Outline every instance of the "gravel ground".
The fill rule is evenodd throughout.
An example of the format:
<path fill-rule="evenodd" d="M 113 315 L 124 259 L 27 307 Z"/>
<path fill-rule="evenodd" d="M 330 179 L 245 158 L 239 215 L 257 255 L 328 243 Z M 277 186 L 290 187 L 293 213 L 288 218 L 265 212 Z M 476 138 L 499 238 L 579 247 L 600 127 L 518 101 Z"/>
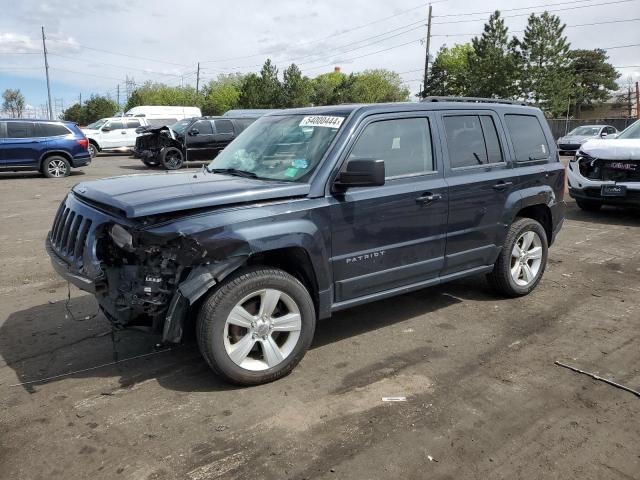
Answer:
<path fill-rule="evenodd" d="M 542 479 L 640 479 L 640 397 L 553 365 L 558 359 L 640 390 L 640 216 L 638 212 L 605 208 L 597 214 L 582 213 L 570 200 L 565 226 L 551 252 L 547 271 L 538 289 L 526 298 L 507 300 L 494 296 L 481 279 L 473 278 L 352 309 L 319 324 L 313 347 L 290 377 L 256 388 L 234 388 L 219 381 L 208 369 L 192 341 L 171 350 L 154 349 L 158 339 L 137 331 L 118 332 L 113 340 L 104 317 L 91 318 L 97 307 L 92 297 L 72 288 L 66 311 L 67 286 L 51 269 L 43 244 L 57 206 L 70 187 L 77 181 L 149 171 L 138 161 L 122 156 L 99 156 L 90 167 L 61 180 L 48 180 L 34 173 L 0 174 L 0 369 L 0 479 L 208 479 L 219 478 L 460 479 L 467 478 Z M 382 396 L 406 395 L 406 402 L 382 402 Z"/>

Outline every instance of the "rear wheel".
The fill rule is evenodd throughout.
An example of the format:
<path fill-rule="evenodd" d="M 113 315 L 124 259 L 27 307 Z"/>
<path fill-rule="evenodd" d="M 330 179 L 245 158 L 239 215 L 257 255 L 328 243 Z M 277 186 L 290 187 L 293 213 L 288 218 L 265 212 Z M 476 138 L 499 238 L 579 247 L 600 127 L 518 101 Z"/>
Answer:
<path fill-rule="evenodd" d="M 182 151 L 177 148 L 173 147 L 168 147 L 163 149 L 161 155 L 161 162 L 164 167 L 168 170 L 176 170 L 181 168 L 184 164 L 184 157 Z"/>
<path fill-rule="evenodd" d="M 58 156 L 50 156 L 45 159 L 42 166 L 42 171 L 44 175 L 48 178 L 58 178 L 67 177 L 70 173 L 71 168 L 69 163 L 64 157 Z"/>
<path fill-rule="evenodd" d="M 499 292 L 510 297 L 522 296 L 531 292 L 537 285 L 542 277 L 547 263 L 548 247 L 546 232 L 540 223 L 530 218 L 518 218 L 510 227 L 506 237 L 504 245 L 492 272 L 487 276 L 489 283 Z"/>
<path fill-rule="evenodd" d="M 244 385 L 255 385 L 272 381 L 288 374 L 302 358 L 311 344 L 316 322 L 314 305 L 308 292 L 298 280 L 282 270 L 262 268 L 237 273 L 212 292 L 203 304 L 197 320 L 197 336 L 200 349 L 205 359 L 215 372 L 231 382 Z"/>
<path fill-rule="evenodd" d="M 92 158 L 96 157 L 98 153 L 98 148 L 94 143 L 90 142 L 89 141 L 88 147 L 88 151 L 91 157 Z"/>
<path fill-rule="evenodd" d="M 597 211 L 601 209 L 602 205 L 601 203 L 592 201 L 576 200 L 576 202 L 579 208 L 585 211 L 591 211 L 589 212 Z"/>

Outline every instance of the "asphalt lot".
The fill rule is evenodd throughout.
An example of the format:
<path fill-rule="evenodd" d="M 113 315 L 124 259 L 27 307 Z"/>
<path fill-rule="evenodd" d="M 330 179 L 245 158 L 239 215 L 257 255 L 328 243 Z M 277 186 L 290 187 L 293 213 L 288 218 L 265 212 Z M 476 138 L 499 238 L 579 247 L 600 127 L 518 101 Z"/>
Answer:
<path fill-rule="evenodd" d="M 526 298 L 507 300 L 495 296 L 480 279 L 475 278 L 417 292 L 346 311 L 319 325 L 312 349 L 289 377 L 257 388 L 234 388 L 219 381 L 209 370 L 192 342 L 168 351 L 153 349 L 157 339 L 136 331 L 118 332 L 112 342 L 109 326 L 103 316 L 91 317 L 97 308 L 93 298 L 73 288 L 66 313 L 67 284 L 54 274 L 44 250 L 44 240 L 62 196 L 78 181 L 149 171 L 138 161 L 122 156 L 100 156 L 87 168 L 61 180 L 48 180 L 35 173 L 0 174 L 0 401 L 0 479 L 208 479 L 212 478 L 479 479 L 640 479 L 640 397 L 553 365 L 558 359 L 640 390 L 640 212 L 606 208 L 596 214 L 583 213 L 570 201 L 565 226 L 551 252 L 548 268 L 538 289 Z M 387 395 L 406 395 L 407 402 L 387 403 L 380 400 Z M 121 363 L 93 368 L 114 361 L 114 349 Z"/>

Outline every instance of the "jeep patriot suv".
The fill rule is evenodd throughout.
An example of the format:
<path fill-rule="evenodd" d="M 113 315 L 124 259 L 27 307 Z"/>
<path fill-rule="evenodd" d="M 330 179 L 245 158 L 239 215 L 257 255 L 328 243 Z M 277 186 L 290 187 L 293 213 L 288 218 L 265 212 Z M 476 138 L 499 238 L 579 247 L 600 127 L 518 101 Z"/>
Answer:
<path fill-rule="evenodd" d="M 303 356 L 311 343 L 317 321 L 340 310 L 471 275 L 485 274 L 501 295 L 524 296 L 538 285 L 547 263 L 547 252 L 564 220 L 564 173 L 551 133 L 540 110 L 503 101 L 433 98 L 421 103 L 328 106 L 281 111 L 264 116 L 251 125 L 201 171 L 128 176 L 80 183 L 73 188 L 59 208 L 46 242 L 55 269 L 78 288 L 94 293 L 105 316 L 117 327 L 148 325 L 162 333 L 165 342 L 179 342 L 188 320 L 195 319 L 199 347 L 208 364 L 225 379 L 244 385 L 269 382 L 289 373 Z"/>

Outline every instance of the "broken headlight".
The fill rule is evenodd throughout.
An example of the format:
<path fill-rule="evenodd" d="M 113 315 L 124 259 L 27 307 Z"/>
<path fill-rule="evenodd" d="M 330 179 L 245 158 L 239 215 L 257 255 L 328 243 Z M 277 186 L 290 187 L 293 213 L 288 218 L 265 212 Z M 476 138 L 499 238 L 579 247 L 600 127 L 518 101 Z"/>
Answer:
<path fill-rule="evenodd" d="M 119 247 L 130 252 L 133 248 L 133 239 L 131 234 L 123 227 L 117 224 L 114 224 L 109 231 L 109 234 L 114 243 Z"/>

